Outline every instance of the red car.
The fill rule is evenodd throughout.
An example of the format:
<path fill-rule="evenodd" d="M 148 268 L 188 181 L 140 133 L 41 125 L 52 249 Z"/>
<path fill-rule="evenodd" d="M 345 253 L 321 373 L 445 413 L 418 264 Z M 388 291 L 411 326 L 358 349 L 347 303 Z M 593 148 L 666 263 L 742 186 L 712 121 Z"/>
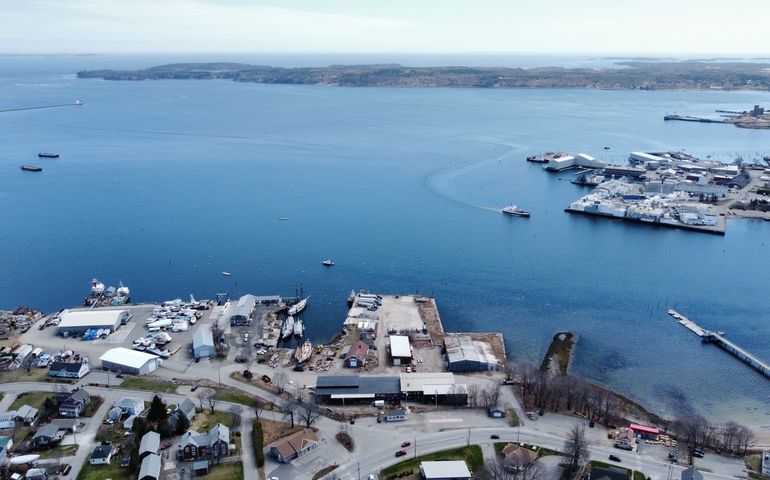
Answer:
<path fill-rule="evenodd" d="M 401 444 L 401 448 L 408 447 L 412 444 L 410 443 L 412 442 L 406 441 Z"/>
<path fill-rule="evenodd" d="M 168 441 L 164 441 L 160 446 L 160 449 L 163 450 L 167 449 L 172 446 L 172 442 Z"/>
<path fill-rule="evenodd" d="M 395 457 L 398 457 L 407 455 L 407 451 L 403 449 L 399 450 L 400 451 L 395 452 Z"/>

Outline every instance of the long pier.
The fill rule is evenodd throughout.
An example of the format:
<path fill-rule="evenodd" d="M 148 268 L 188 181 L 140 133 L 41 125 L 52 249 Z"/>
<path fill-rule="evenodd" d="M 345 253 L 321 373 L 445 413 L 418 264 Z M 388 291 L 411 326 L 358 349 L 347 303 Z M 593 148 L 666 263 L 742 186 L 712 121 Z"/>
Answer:
<path fill-rule="evenodd" d="M 726 338 L 723 333 L 704 329 L 683 315 L 673 309 L 669 309 L 667 313 L 676 319 L 678 323 L 697 335 L 705 343 L 713 343 L 734 356 L 764 376 L 770 379 L 770 365 L 757 358 L 752 354 Z"/>

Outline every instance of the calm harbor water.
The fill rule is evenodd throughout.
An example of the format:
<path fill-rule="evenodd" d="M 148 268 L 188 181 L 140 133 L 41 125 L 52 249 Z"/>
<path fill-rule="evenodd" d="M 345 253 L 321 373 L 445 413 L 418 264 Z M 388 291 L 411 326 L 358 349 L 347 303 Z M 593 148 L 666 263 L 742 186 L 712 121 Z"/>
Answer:
<path fill-rule="evenodd" d="M 652 92 L 568 90 L 359 89 L 243 84 L 225 81 L 109 82 L 74 78 L 77 69 L 149 66 L 174 59 L 115 57 L 0 57 L 0 108 L 63 103 L 82 98 L 85 106 L 0 114 L 0 309 L 28 305 L 48 311 L 80 304 L 92 276 L 114 285 L 120 280 L 131 287 L 133 301 L 153 301 L 189 295 L 210 299 L 218 292 L 292 295 L 298 282 L 313 296 L 306 317 L 307 332 L 316 341 L 325 341 L 339 329 L 346 310 L 345 299 L 352 288 L 395 293 L 421 292 L 435 295 L 446 329 L 503 331 L 511 357 L 538 361 L 555 331 L 568 328 L 581 335 L 573 372 L 617 389 L 661 413 L 696 412 L 770 427 L 770 382 L 714 347 L 704 345 L 664 313 L 671 305 L 708 328 L 718 329 L 763 359 L 770 360 L 767 273 L 770 269 L 770 222 L 730 221 L 723 237 L 569 216 L 562 209 L 586 191 L 568 182 L 570 175 L 549 175 L 523 158 L 544 150 L 584 151 L 615 161 L 624 161 L 629 151 L 679 149 L 728 161 L 740 154 L 748 160 L 770 153 L 770 132 L 737 129 L 730 126 L 662 122 L 664 113 L 706 114 L 770 103 L 768 93 L 730 92 Z M 506 218 L 493 210 L 513 201 L 534 214 L 529 220 Z M 22 162 L 43 165 L 41 175 L 19 171 Z M 61 152 L 59 160 L 36 159 L 39 151 Z M 338 264 L 330 270 L 319 262 L 329 257 Z"/>

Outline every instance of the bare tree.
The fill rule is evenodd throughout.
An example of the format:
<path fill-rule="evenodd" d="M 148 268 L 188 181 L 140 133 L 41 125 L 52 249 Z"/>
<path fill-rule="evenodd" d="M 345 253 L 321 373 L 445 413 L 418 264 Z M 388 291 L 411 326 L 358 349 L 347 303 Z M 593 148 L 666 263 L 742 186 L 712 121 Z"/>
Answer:
<path fill-rule="evenodd" d="M 300 421 L 304 423 L 306 428 L 310 428 L 321 416 L 321 412 L 317 402 L 313 399 L 306 399 L 302 398 L 300 402 L 297 411 Z"/>
<path fill-rule="evenodd" d="M 468 387 L 468 402 L 470 407 L 477 407 L 479 399 L 479 388 L 477 384 L 471 383 Z"/>
<path fill-rule="evenodd" d="M 231 423 L 233 426 L 234 430 L 237 430 L 241 423 L 241 419 L 242 407 L 239 405 L 232 405 L 229 410 L 230 413 Z"/>
<path fill-rule="evenodd" d="M 265 402 L 259 398 L 255 397 L 252 401 L 252 406 L 255 412 L 255 416 L 257 420 L 259 420 L 264 412 L 265 406 Z"/>
<path fill-rule="evenodd" d="M 564 452 L 565 456 L 569 459 L 570 471 L 574 471 L 582 464 L 588 461 L 590 454 L 588 448 L 588 443 L 585 437 L 585 427 L 581 424 L 574 424 L 568 433 L 565 441 Z"/>
<path fill-rule="evenodd" d="M 214 412 L 215 408 L 219 401 L 219 394 L 217 390 L 209 388 L 201 392 L 198 398 L 201 398 L 202 408 L 204 408 L 203 404 L 207 405 L 212 414 Z"/>
<path fill-rule="evenodd" d="M 277 389 L 279 394 L 283 393 L 287 384 L 288 380 L 287 374 L 284 372 L 278 372 L 273 378 L 273 383 Z"/>
<path fill-rule="evenodd" d="M 295 424 L 295 414 L 299 406 L 294 402 L 286 398 L 282 398 L 280 406 L 283 413 L 284 419 L 290 419 L 291 423 L 291 427 L 294 428 Z"/>
<path fill-rule="evenodd" d="M 492 461 L 487 461 L 481 469 L 476 474 L 476 478 L 480 480 L 515 480 L 514 473 L 507 468 L 502 462 Z"/>

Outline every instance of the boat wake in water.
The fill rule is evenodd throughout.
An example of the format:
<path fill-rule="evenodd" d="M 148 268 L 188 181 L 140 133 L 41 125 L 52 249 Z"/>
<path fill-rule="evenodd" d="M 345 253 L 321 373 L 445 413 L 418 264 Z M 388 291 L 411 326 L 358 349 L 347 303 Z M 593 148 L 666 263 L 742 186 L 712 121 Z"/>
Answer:
<path fill-rule="evenodd" d="M 456 168 L 441 171 L 427 177 L 423 183 L 428 190 L 442 198 L 461 205 L 473 208 L 500 213 L 503 209 L 500 207 L 493 207 L 476 203 L 465 199 L 459 198 L 455 195 L 449 192 L 449 184 L 482 168 L 493 164 L 502 162 L 524 151 L 523 147 L 516 146 L 505 153 Z M 509 148 L 513 145 L 504 145 Z"/>

